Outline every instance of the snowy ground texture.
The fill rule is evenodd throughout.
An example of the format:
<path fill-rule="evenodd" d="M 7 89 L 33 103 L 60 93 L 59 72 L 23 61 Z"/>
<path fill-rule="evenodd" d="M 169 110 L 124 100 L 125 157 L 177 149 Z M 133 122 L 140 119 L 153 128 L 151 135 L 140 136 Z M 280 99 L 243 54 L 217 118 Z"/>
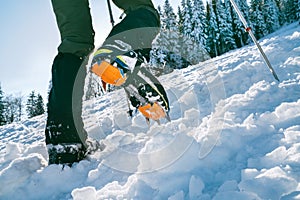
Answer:
<path fill-rule="evenodd" d="M 106 146 L 104 150 L 75 165 L 71 168 L 55 165 L 47 166 L 47 154 L 43 136 L 45 116 L 40 116 L 29 120 L 0 127 L 0 199 L 90 199 L 163 199 L 176 200 L 191 199 L 238 200 L 279 199 L 283 200 L 300 199 L 300 26 L 295 23 L 284 28 L 260 41 L 280 79 L 280 83 L 275 81 L 262 60 L 255 46 L 249 46 L 226 54 L 180 71 L 176 71 L 160 78 L 167 90 L 171 104 L 171 122 L 162 121 L 162 126 L 152 122 L 150 129 L 139 114 L 131 120 L 126 116 L 127 106 L 124 91 L 116 91 L 100 98 L 96 101 L 85 102 L 85 124 L 90 136 L 102 141 Z"/>

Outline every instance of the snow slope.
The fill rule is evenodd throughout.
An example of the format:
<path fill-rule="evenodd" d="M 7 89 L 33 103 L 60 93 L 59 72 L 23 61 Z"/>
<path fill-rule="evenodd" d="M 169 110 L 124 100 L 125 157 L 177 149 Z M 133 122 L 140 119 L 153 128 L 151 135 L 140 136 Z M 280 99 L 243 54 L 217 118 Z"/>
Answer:
<path fill-rule="evenodd" d="M 127 105 L 123 91 L 116 91 L 100 98 L 96 101 L 85 102 L 84 116 L 85 124 L 90 136 L 102 141 L 106 146 L 104 150 L 75 165 L 71 168 L 54 165 L 47 166 L 47 155 L 43 133 L 45 116 L 40 116 L 29 120 L 0 127 L 0 199 L 144 199 L 167 199 L 171 200 L 198 199 L 230 200 L 277 199 L 286 200 L 300 198 L 300 36 L 300 27 L 296 22 L 259 41 L 278 74 L 281 82 L 276 82 L 261 59 L 255 46 L 250 46 L 234 51 L 192 67 L 160 77 L 167 90 L 171 104 L 171 122 L 158 125 L 154 122 L 149 129 L 140 114 L 131 120 L 126 116 Z"/>

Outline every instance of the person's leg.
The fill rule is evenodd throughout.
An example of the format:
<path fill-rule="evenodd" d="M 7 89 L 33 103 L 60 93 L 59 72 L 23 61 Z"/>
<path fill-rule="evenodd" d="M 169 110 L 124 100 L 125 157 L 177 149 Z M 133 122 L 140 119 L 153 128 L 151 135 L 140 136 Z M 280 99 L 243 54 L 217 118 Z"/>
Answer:
<path fill-rule="evenodd" d="M 111 50 L 111 53 L 108 53 L 109 58 L 113 60 L 115 56 L 122 55 L 126 53 L 131 50 L 142 53 L 148 60 L 149 56 L 149 53 L 151 49 L 153 39 L 155 38 L 159 31 L 160 26 L 160 22 L 158 13 L 154 10 L 150 11 L 144 8 L 140 8 L 129 13 L 127 15 L 120 23 L 113 27 L 113 28 L 101 47 L 98 49 L 106 49 Z M 97 51 L 94 57 L 95 59 L 97 56 Z"/>
<path fill-rule="evenodd" d="M 61 38 L 61 43 L 58 48 L 58 51 L 62 53 L 70 53 L 82 58 L 88 55 L 94 48 L 94 36 L 95 34 L 92 25 L 92 19 L 90 14 L 89 1 L 87 0 L 52 0 L 53 11 L 54 11 Z"/>
<path fill-rule="evenodd" d="M 78 162 L 85 156 L 86 148 L 85 140 L 87 139 L 87 134 L 84 128 L 81 116 L 82 102 L 86 69 L 85 59 L 93 48 L 93 39 L 94 33 L 92 25 L 88 2 L 87 0 L 52 0 L 53 9 L 55 13 L 57 22 L 61 36 L 61 43 L 58 49 L 59 53 L 55 58 L 52 67 L 52 85 L 49 96 L 48 109 L 48 115 L 45 133 L 49 156 L 49 164 L 69 163 Z"/>

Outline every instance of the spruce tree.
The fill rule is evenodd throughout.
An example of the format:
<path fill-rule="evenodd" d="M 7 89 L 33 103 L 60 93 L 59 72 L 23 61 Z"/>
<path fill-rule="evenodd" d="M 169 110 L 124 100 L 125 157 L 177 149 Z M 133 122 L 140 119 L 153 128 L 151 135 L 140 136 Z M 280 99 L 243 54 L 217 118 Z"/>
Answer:
<path fill-rule="evenodd" d="M 285 24 L 286 22 L 286 18 L 284 17 L 286 17 L 284 12 L 285 12 L 284 2 L 286 1 L 278 0 L 274 0 L 275 3 L 278 9 L 279 13 L 278 18 L 279 16 L 279 25 L 281 26 Z"/>
<path fill-rule="evenodd" d="M 249 37 L 247 32 L 246 34 L 245 28 L 241 21 L 236 13 L 237 12 L 233 12 L 232 17 L 232 27 L 233 29 L 235 42 L 238 48 L 239 48 L 247 44 Z M 245 19 L 249 24 L 249 7 L 246 0 L 235 0 L 236 3 Z M 251 25 L 250 23 L 249 25 Z"/>
<path fill-rule="evenodd" d="M 21 94 L 16 96 L 15 95 L 14 100 L 16 107 L 17 110 L 16 121 L 21 121 L 23 113 L 23 97 Z"/>
<path fill-rule="evenodd" d="M 2 90 L 1 85 L 0 86 L 0 126 L 6 124 L 5 113 L 5 105 L 4 98 L 4 94 Z"/>
<path fill-rule="evenodd" d="M 211 5 L 212 3 L 212 8 L 211 13 L 214 14 L 216 22 L 215 20 L 215 26 L 214 26 L 216 34 L 215 40 L 217 47 L 216 45 L 217 54 L 215 55 L 221 55 L 221 50 L 220 52 L 221 46 L 221 32 L 220 25 L 222 20 L 220 16 L 220 10 L 219 12 L 220 6 L 218 5 L 219 0 L 212 0 Z"/>
<path fill-rule="evenodd" d="M 177 24 L 179 32 L 179 34 L 183 34 L 183 25 L 184 17 L 183 12 L 180 6 L 178 6 L 177 14 L 178 18 L 178 22 Z"/>
<path fill-rule="evenodd" d="M 296 19 L 300 20 L 300 0 L 298 0 L 297 7 L 298 12 L 297 10 L 297 16 L 298 18 Z M 300 23 L 300 22 L 299 21 L 299 23 Z"/>
<path fill-rule="evenodd" d="M 226 26 L 224 32 L 225 39 L 224 39 L 226 46 L 226 51 L 228 51 L 236 48 L 237 46 L 234 39 L 233 22 L 233 13 L 234 11 L 232 6 L 230 0 L 224 0 L 225 18 L 226 22 Z"/>
<path fill-rule="evenodd" d="M 220 37 L 219 38 L 219 43 L 218 50 L 219 54 L 222 54 L 230 50 L 235 48 L 235 42 L 233 38 L 232 19 L 230 14 L 228 14 L 228 10 L 229 11 L 225 6 L 221 0 L 217 0 L 219 1 L 216 1 L 216 6 L 217 20 Z"/>
<path fill-rule="evenodd" d="M 37 94 L 36 96 L 35 91 L 32 91 L 29 96 L 27 100 L 26 109 L 29 118 L 31 118 L 45 113 L 44 104 L 42 96 L 39 94 Z"/>
<path fill-rule="evenodd" d="M 186 0 L 185 5 L 184 3 L 185 7 L 183 7 L 183 14 L 184 18 L 183 23 L 183 34 L 187 36 L 190 36 L 193 28 L 192 21 L 192 8 L 193 6 L 191 0 Z"/>
<path fill-rule="evenodd" d="M 20 96 L 17 97 L 12 95 L 7 95 L 9 96 L 5 96 L 5 101 L 5 119 L 7 123 L 11 123 L 13 122 L 20 121 L 21 120 L 22 112 L 22 106 L 23 108 L 22 101 L 22 97 Z"/>
<path fill-rule="evenodd" d="M 187 60 L 192 64 L 197 64 L 202 61 L 206 60 L 211 57 L 209 57 L 205 48 L 206 44 L 207 35 L 206 34 L 207 23 L 205 14 L 204 7 L 202 0 L 193 0 L 193 2 L 191 2 L 193 6 L 189 9 L 186 10 L 191 10 L 191 23 L 190 21 L 189 26 L 191 29 L 184 34 L 183 45 L 185 51 L 184 53 L 186 60 Z"/>
<path fill-rule="evenodd" d="M 161 20 L 162 22 L 162 28 L 165 30 L 171 30 L 173 31 L 177 30 L 176 23 L 176 16 L 170 3 L 169 0 L 165 0 L 163 9 L 162 14 Z"/>
<path fill-rule="evenodd" d="M 32 91 L 29 96 L 27 100 L 26 109 L 27 113 L 29 118 L 31 118 L 37 115 L 35 115 L 37 100 L 36 102 L 36 99 L 37 98 L 35 92 L 35 91 Z"/>
<path fill-rule="evenodd" d="M 192 10 L 193 8 L 191 0 L 182 0 L 181 4 L 182 8 L 181 13 L 181 19 L 179 19 L 179 26 L 180 40 L 179 44 L 181 48 L 181 55 L 183 59 L 181 59 L 182 63 L 184 67 L 189 65 L 194 60 L 195 54 L 194 56 L 195 43 L 192 39 L 191 35 L 193 28 L 192 14 L 193 12 Z"/>
<path fill-rule="evenodd" d="M 262 11 L 262 4 L 261 0 L 251 0 L 250 7 L 250 11 L 249 15 L 252 26 L 253 31 L 256 38 L 259 39 L 266 35 L 266 28 Z"/>
<path fill-rule="evenodd" d="M 218 38 L 216 38 L 217 44 L 218 44 L 217 47 L 217 55 L 221 55 L 222 53 L 222 49 L 221 51 L 222 47 L 221 40 L 222 35 L 220 26 L 223 22 L 223 20 L 221 16 L 223 12 L 223 11 L 220 4 L 218 3 L 221 1 L 217 0 L 212 0 L 212 5 L 213 11 L 216 17 L 217 27 L 216 31 L 217 31 Z"/>
<path fill-rule="evenodd" d="M 180 43 L 180 36 L 179 29 L 177 21 L 176 16 L 171 5 L 170 6 L 169 0 L 165 0 L 163 10 L 160 9 L 161 19 L 161 29 L 160 34 L 154 44 L 154 49 L 152 52 L 152 54 L 155 59 L 151 62 L 156 65 L 160 64 L 164 66 L 165 73 L 168 73 L 171 69 L 178 68 L 182 68 L 182 55 Z"/>
<path fill-rule="evenodd" d="M 44 104 L 44 102 L 42 96 L 39 94 L 38 93 L 36 100 L 35 112 L 35 116 L 37 116 L 45 113 Z"/>
<path fill-rule="evenodd" d="M 298 0 L 297 5 L 297 20 L 300 20 L 300 0 Z M 299 21 L 299 23 L 300 23 L 300 22 Z"/>
<path fill-rule="evenodd" d="M 218 55 L 218 53 L 217 46 L 218 46 L 217 42 L 219 38 L 218 27 L 216 18 L 215 13 L 213 10 L 212 6 L 207 1 L 206 8 L 206 18 L 209 25 L 207 29 L 207 42 L 206 47 L 211 57 L 214 57 Z"/>
<path fill-rule="evenodd" d="M 273 32 L 280 28 L 279 21 L 279 10 L 274 0 L 264 0 L 263 3 L 263 14 L 266 27 L 266 30 L 268 34 Z"/>
<path fill-rule="evenodd" d="M 294 22 L 299 19 L 299 9 L 300 5 L 299 4 L 299 0 L 285 0 L 285 7 L 284 5 L 285 9 L 285 16 L 287 23 L 291 23 Z"/>
<path fill-rule="evenodd" d="M 197 44 L 201 46 L 201 47 L 205 47 L 207 35 L 205 34 L 205 30 L 207 26 L 207 24 L 204 9 L 203 1 L 201 0 L 194 0 L 193 3 L 194 6 L 192 8 L 192 27 L 191 36 Z"/>
<path fill-rule="evenodd" d="M 7 95 L 9 96 L 5 96 L 5 101 L 4 99 L 6 107 L 5 114 L 5 119 L 6 123 L 9 123 L 7 124 L 14 122 L 16 117 L 16 108 L 14 102 L 13 96 L 11 95 Z"/>
<path fill-rule="evenodd" d="M 248 22 L 249 26 L 251 26 L 251 22 L 249 16 L 249 9 L 250 9 L 248 4 L 247 1 L 248 0 L 238 0 L 238 4 L 243 15 L 246 21 Z M 249 34 L 245 31 L 245 27 L 244 26 L 240 29 L 242 30 L 241 35 L 243 42 L 243 46 L 249 43 Z"/>

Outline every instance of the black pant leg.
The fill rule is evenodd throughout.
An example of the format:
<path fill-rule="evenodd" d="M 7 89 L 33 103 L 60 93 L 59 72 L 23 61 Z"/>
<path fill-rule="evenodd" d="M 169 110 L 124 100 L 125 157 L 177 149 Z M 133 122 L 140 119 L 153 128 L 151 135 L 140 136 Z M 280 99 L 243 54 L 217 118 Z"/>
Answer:
<path fill-rule="evenodd" d="M 84 130 L 81 116 L 82 104 L 82 98 L 84 91 L 84 82 L 86 73 L 84 60 L 72 54 L 66 53 L 59 53 L 54 60 L 52 68 L 52 87 L 50 91 L 48 105 L 48 115 L 46 131 L 46 144 L 73 143 L 83 143 L 88 136 Z"/>
<path fill-rule="evenodd" d="M 140 9 L 130 12 L 120 23 L 113 27 L 113 28 L 103 44 L 103 47 L 109 46 L 110 49 L 113 46 L 121 46 L 115 42 L 118 40 L 130 45 L 132 50 L 139 52 L 149 60 L 149 53 L 152 46 L 152 42 L 158 33 L 160 26 L 160 21 L 159 17 L 155 13 L 155 11 L 150 11 L 144 8 L 140 8 Z M 116 53 L 118 55 L 118 49 L 113 49 Z"/>

